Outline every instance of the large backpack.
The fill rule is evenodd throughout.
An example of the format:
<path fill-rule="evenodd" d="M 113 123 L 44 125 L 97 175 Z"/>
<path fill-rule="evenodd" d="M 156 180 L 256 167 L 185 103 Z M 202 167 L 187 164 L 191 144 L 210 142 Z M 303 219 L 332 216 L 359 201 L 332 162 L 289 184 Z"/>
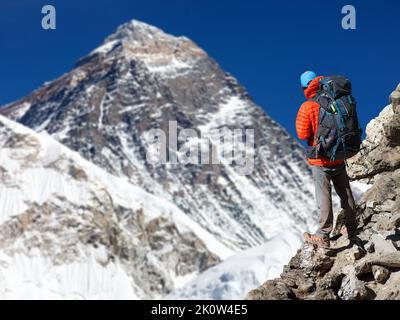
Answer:
<path fill-rule="evenodd" d="M 310 150 L 308 154 L 310 158 L 326 158 L 332 161 L 339 160 L 346 160 L 354 156 L 360 151 L 362 130 L 360 129 L 356 109 L 356 102 L 352 94 L 352 86 L 350 81 L 346 78 L 342 76 L 331 76 L 323 78 L 319 81 L 319 89 L 316 96 L 312 100 L 316 101 L 320 106 L 319 113 L 319 124 L 315 139 L 316 146 Z"/>

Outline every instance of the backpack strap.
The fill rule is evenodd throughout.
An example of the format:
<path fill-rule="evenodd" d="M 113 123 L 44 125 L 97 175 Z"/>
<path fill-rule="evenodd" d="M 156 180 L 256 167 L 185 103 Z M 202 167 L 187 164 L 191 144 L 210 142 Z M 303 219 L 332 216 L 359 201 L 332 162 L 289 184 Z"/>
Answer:
<path fill-rule="evenodd" d="M 315 145 L 315 146 L 308 149 L 307 154 L 309 158 L 314 159 L 318 159 L 319 155 L 319 151 L 323 142 L 323 137 L 317 137 L 317 132 L 316 132 L 314 137 L 318 139 L 314 139 Z M 319 93 L 319 91 L 314 97 L 309 99 L 309 101 L 313 101 L 317 103 L 318 104 L 320 108 L 320 113 L 321 111 L 323 112 L 322 117 L 320 115 L 319 119 L 319 123 L 318 126 L 320 126 L 324 120 L 326 116 L 327 112 L 323 107 L 322 109 L 320 102 L 318 101 Z"/>

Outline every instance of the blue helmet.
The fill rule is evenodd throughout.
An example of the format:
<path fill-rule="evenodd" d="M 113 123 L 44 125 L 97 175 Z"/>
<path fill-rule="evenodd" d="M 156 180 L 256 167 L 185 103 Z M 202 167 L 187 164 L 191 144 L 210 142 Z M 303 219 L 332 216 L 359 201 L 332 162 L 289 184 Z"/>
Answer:
<path fill-rule="evenodd" d="M 301 76 L 301 84 L 303 88 L 307 88 L 310 82 L 317 77 L 316 73 L 312 71 L 305 71 Z"/>

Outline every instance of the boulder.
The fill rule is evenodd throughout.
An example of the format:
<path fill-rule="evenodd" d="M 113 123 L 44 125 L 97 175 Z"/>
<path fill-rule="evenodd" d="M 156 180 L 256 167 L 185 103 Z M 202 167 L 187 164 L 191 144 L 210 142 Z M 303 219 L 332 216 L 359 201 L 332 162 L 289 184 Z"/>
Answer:
<path fill-rule="evenodd" d="M 313 292 L 315 289 L 315 284 L 311 281 L 307 281 L 300 283 L 298 287 L 298 291 L 301 293 L 305 294 Z"/>
<path fill-rule="evenodd" d="M 400 167 L 400 114 L 399 110 L 400 105 L 388 105 L 380 114 L 380 115 L 369 123 L 366 130 L 367 137 L 363 144 L 363 150 L 353 158 L 348 161 L 350 167 L 348 171 L 349 176 L 353 179 L 372 178 L 373 176 L 382 172 L 393 171 Z M 396 102 L 397 96 L 400 92 L 393 94 Z"/>
<path fill-rule="evenodd" d="M 375 211 L 371 208 L 367 207 L 362 213 L 362 218 L 364 222 L 370 221 L 372 217 L 375 213 Z"/>
<path fill-rule="evenodd" d="M 395 269 L 400 268 L 400 251 L 395 252 L 383 255 L 376 254 L 370 255 L 357 263 L 354 268 L 355 269 L 355 273 L 358 277 L 368 273 L 372 271 L 372 266 L 377 265 L 375 266 L 380 266 L 385 267 L 389 269 L 393 268 Z"/>
<path fill-rule="evenodd" d="M 286 284 L 281 281 L 277 280 L 268 281 L 260 287 L 248 293 L 246 300 L 291 300 L 296 298 L 292 290 Z"/>
<path fill-rule="evenodd" d="M 389 231 L 393 229 L 392 226 L 391 218 L 387 216 L 381 216 L 376 222 L 375 229 L 379 231 L 379 230 L 384 231 Z"/>
<path fill-rule="evenodd" d="M 336 294 L 333 290 L 320 290 L 322 291 L 317 291 L 310 295 L 305 298 L 305 300 L 316 300 L 320 301 L 325 300 L 337 300 L 338 298 Z"/>
<path fill-rule="evenodd" d="M 306 277 L 315 274 L 321 276 L 327 273 L 332 267 L 334 263 L 333 259 L 327 255 L 327 250 L 321 249 L 315 249 L 314 246 L 308 244 L 304 244 L 301 250 L 299 250 L 295 257 L 290 261 L 289 266 L 292 269 L 300 269 Z"/>
<path fill-rule="evenodd" d="M 374 253 L 375 251 L 375 247 L 373 242 L 371 241 L 367 243 L 364 247 L 368 254 L 369 253 Z"/>
<path fill-rule="evenodd" d="M 366 287 L 364 282 L 360 280 L 353 274 L 350 274 L 343 278 L 342 282 L 341 287 L 338 293 L 339 297 L 343 300 L 367 300 L 369 296 L 369 292 Z"/>
<path fill-rule="evenodd" d="M 390 103 L 392 104 L 394 112 L 396 113 L 400 113 L 400 108 L 399 110 L 400 102 L 400 92 L 396 90 L 390 96 Z"/>
<path fill-rule="evenodd" d="M 400 227 L 400 210 L 397 210 L 392 216 L 390 219 L 390 229 L 394 229 Z"/>
<path fill-rule="evenodd" d="M 390 240 L 386 240 L 379 234 L 374 234 L 373 236 L 372 234 L 371 241 L 372 241 L 374 245 L 375 251 L 378 254 L 383 254 L 381 255 L 389 254 L 395 252 L 397 252 L 397 250 L 392 241 Z"/>
<path fill-rule="evenodd" d="M 360 278 L 369 273 L 372 272 L 372 264 L 367 260 L 369 259 L 364 259 L 359 262 L 354 266 L 355 274 L 356 276 Z"/>
<path fill-rule="evenodd" d="M 332 289 L 336 291 L 340 288 L 341 284 L 342 281 L 345 276 L 346 275 L 337 270 L 331 270 L 324 278 L 320 279 L 317 283 L 317 291 Z"/>
<path fill-rule="evenodd" d="M 389 147 L 390 146 L 395 147 L 400 145 L 400 130 L 399 126 L 400 120 L 400 105 L 396 105 L 397 110 L 397 114 L 395 114 L 391 122 L 387 124 L 385 124 L 383 128 L 384 130 L 384 134 L 388 142 Z"/>
<path fill-rule="evenodd" d="M 386 282 L 390 276 L 390 270 L 387 269 L 387 268 L 379 266 L 373 266 L 372 268 L 372 272 L 375 280 L 379 283 L 381 283 L 381 284 Z"/>
<path fill-rule="evenodd" d="M 386 199 L 381 205 L 377 205 L 374 210 L 378 212 L 392 212 L 395 208 L 396 204 L 397 205 L 395 201 L 390 199 Z"/>
<path fill-rule="evenodd" d="M 395 200 L 399 196 L 400 190 L 400 170 L 398 170 L 389 174 L 381 174 L 376 177 L 373 187 L 368 190 L 362 197 L 362 201 L 366 203 L 367 207 L 375 213 L 378 212 L 379 209 L 384 209 L 386 208 L 381 206 L 389 200 Z M 395 208 L 394 204 L 391 202 L 392 207 L 386 209 L 389 210 Z M 375 214 L 372 215 L 373 218 Z"/>
<path fill-rule="evenodd" d="M 392 273 L 390 277 L 382 287 L 377 293 L 376 300 L 400 300 L 400 272 Z"/>
<path fill-rule="evenodd" d="M 354 244 L 352 248 L 348 250 L 347 254 L 351 260 L 351 261 L 355 261 L 354 262 L 360 259 L 365 255 L 363 251 L 359 246 L 355 245 Z"/>
<path fill-rule="evenodd" d="M 383 255 L 376 255 L 376 254 L 369 258 L 369 263 L 372 265 L 378 265 L 390 268 L 400 268 L 400 251 L 397 251 L 392 253 Z"/>
<path fill-rule="evenodd" d="M 305 284 L 309 284 L 310 286 L 314 286 L 314 283 L 312 279 L 305 276 L 303 270 L 295 269 L 289 269 L 281 275 L 281 278 L 285 284 L 286 284 L 291 288 L 298 288 Z"/>

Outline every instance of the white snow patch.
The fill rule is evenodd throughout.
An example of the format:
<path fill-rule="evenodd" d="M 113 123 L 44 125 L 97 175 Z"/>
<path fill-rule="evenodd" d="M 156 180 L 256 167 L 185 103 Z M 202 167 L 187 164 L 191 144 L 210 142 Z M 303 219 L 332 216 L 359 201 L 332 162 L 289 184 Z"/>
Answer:
<path fill-rule="evenodd" d="M 94 50 L 89 54 L 92 55 L 97 53 L 101 53 L 106 54 L 110 52 L 115 46 L 116 45 L 121 41 L 118 40 L 115 40 L 107 42 Z"/>
<path fill-rule="evenodd" d="M 25 102 L 18 106 L 18 107 L 16 110 L 11 112 L 10 117 L 13 119 L 18 120 L 22 118 L 30 108 L 31 107 L 31 103 L 27 102 Z"/>
<path fill-rule="evenodd" d="M 374 185 L 365 183 L 358 181 L 353 181 L 349 184 L 351 184 L 351 187 L 355 201 L 357 202 L 360 200 L 364 193 L 365 193 Z"/>
<path fill-rule="evenodd" d="M 104 300 L 111 299 L 115 300 L 130 299 L 128 300 L 138 299 L 134 292 L 130 280 L 122 268 L 118 263 L 110 263 L 103 265 L 99 262 L 98 255 L 101 254 L 94 250 L 88 254 L 86 261 L 82 261 L 60 265 L 54 265 L 49 259 L 38 254 L 28 256 L 21 254 L 17 254 L 12 257 L 6 255 L 0 252 L 0 298 L 7 300 L 11 299 L 36 300 L 58 300 L 65 299 Z"/>
<path fill-rule="evenodd" d="M 191 282 L 168 296 L 167 299 L 214 300 L 242 300 L 250 290 L 256 288 L 269 279 L 273 279 L 279 276 L 282 271 L 283 265 L 287 264 L 302 242 L 300 238 L 294 236 L 292 232 L 283 232 L 272 239 L 263 245 L 234 255 L 218 265 L 206 271 Z"/>

